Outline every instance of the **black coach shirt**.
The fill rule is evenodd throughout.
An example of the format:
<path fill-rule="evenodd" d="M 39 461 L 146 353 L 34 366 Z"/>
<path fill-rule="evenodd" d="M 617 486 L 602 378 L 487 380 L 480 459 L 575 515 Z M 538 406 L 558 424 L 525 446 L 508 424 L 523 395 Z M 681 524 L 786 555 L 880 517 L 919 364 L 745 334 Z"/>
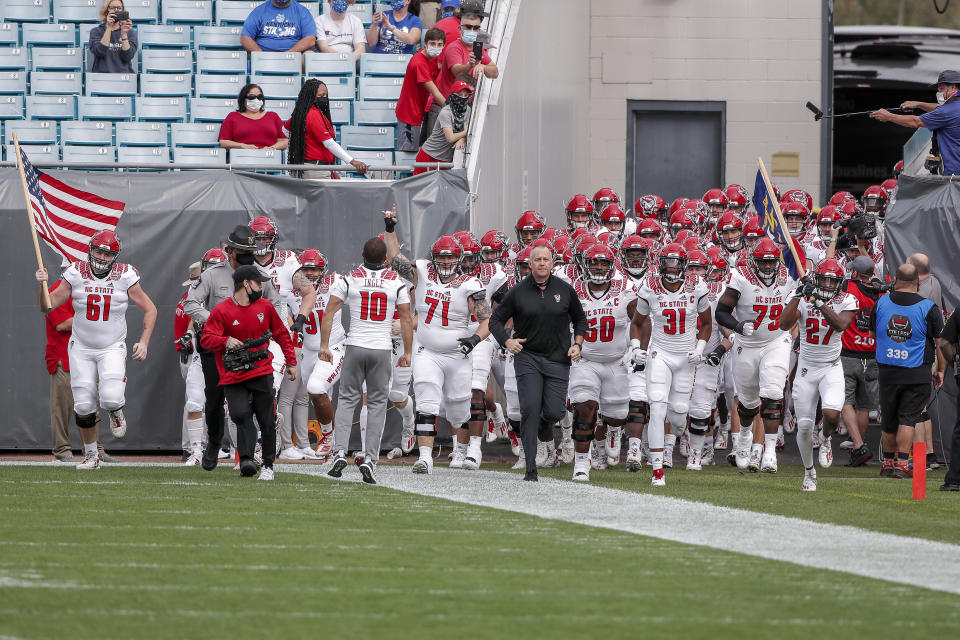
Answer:
<path fill-rule="evenodd" d="M 579 299 L 574 289 L 564 281 L 550 274 L 542 290 L 535 282 L 532 276 L 528 275 L 509 291 L 493 313 L 490 322 L 490 330 L 502 347 L 510 336 L 504 324 L 512 317 L 514 325 L 513 337 L 527 339 L 523 344 L 523 350 L 546 358 L 554 362 L 565 364 L 571 363 L 567 354 L 571 345 L 570 324 L 573 323 L 574 335 L 584 336 L 587 328 L 587 321 Z"/>

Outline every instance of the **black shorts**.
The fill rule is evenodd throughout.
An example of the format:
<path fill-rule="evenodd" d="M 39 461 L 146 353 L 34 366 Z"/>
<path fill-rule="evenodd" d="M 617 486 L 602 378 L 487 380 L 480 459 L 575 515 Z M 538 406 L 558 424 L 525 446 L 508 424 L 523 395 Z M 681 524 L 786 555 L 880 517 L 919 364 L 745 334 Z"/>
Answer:
<path fill-rule="evenodd" d="M 915 426 L 929 401 L 930 393 L 930 383 L 902 384 L 884 384 L 880 383 L 880 405 L 882 416 L 882 422 L 881 426 L 884 433 L 897 433 L 899 425 Z"/>

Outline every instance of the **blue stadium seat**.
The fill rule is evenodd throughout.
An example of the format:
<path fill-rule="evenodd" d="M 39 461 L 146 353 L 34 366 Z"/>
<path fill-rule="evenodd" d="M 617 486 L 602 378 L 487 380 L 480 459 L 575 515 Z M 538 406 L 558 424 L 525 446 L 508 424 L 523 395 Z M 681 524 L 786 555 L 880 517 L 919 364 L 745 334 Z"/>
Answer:
<path fill-rule="evenodd" d="M 97 0 L 53 0 L 53 17 L 55 22 L 96 23 L 100 22 L 98 13 L 100 4 Z"/>
<path fill-rule="evenodd" d="M 235 50 L 229 51 L 213 49 L 202 49 L 197 51 L 197 73 L 216 73 L 234 75 L 247 75 L 247 59 L 246 52 L 242 50 Z"/>
<path fill-rule="evenodd" d="M 304 1 L 299 3 L 307 8 L 314 17 L 319 16 L 321 11 L 320 8 L 321 4 L 326 4 L 326 2 Z"/>
<path fill-rule="evenodd" d="M 15 47 L 20 45 L 19 36 L 19 24 L 14 22 L 2 22 L 0 25 L 0 46 L 11 46 Z"/>
<path fill-rule="evenodd" d="M 282 162 L 282 151 L 274 149 L 231 149 L 229 155 L 229 163 L 236 166 L 267 165 L 280 165 Z"/>
<path fill-rule="evenodd" d="M 162 0 L 162 19 L 164 24 L 189 24 L 208 25 L 212 23 L 213 17 L 213 0 Z"/>
<path fill-rule="evenodd" d="M 45 72 L 31 72 L 30 77 L 31 93 L 35 95 L 48 94 L 58 94 L 77 95 L 82 92 L 83 82 L 82 74 L 78 72 L 49 71 Z"/>
<path fill-rule="evenodd" d="M 0 5 L 0 11 L 2 11 L 0 18 L 4 22 L 48 22 L 51 15 L 50 0 L 4 0 Z"/>
<path fill-rule="evenodd" d="M 55 144 L 51 145 L 21 145 L 20 147 L 25 153 L 32 164 L 42 164 L 60 161 L 60 148 Z M 12 143 L 6 146 L 8 160 L 15 161 L 15 148 Z"/>
<path fill-rule="evenodd" d="M 197 26 L 193 28 L 194 42 L 197 49 L 218 48 L 235 50 L 240 48 L 240 38 L 242 26 Z"/>
<path fill-rule="evenodd" d="M 62 148 L 62 158 L 64 162 L 89 163 L 107 163 L 112 164 L 116 162 L 116 148 L 112 146 L 74 145 L 64 145 Z M 103 170 L 109 170 L 108 166 Z"/>
<path fill-rule="evenodd" d="M 361 100 L 356 103 L 354 107 L 354 115 L 353 124 L 374 126 L 389 125 L 391 126 L 397 123 L 396 111 L 397 102 Z"/>
<path fill-rule="evenodd" d="M 296 101 L 294 100 L 271 100 L 267 105 L 268 109 L 277 113 L 281 120 L 285 122 L 291 117 Z"/>
<path fill-rule="evenodd" d="M 123 3 L 130 14 L 131 20 L 137 25 L 142 23 L 155 24 L 159 22 L 159 17 L 158 13 L 159 7 L 159 0 L 130 0 Z"/>
<path fill-rule="evenodd" d="M 191 95 L 191 76 L 184 74 L 148 74 L 140 74 L 140 95 L 148 97 L 187 97 Z"/>
<path fill-rule="evenodd" d="M 106 122 L 62 121 L 60 125 L 60 137 L 62 145 L 82 145 L 111 146 L 113 142 L 113 123 Z"/>
<path fill-rule="evenodd" d="M 242 25 L 249 13 L 256 7 L 263 3 L 259 0 L 216 0 L 216 13 L 217 25 Z"/>
<path fill-rule="evenodd" d="M 226 149 L 215 147 L 206 148 L 190 147 L 173 147 L 173 162 L 179 164 L 226 164 Z"/>
<path fill-rule="evenodd" d="M 80 72 L 83 67 L 83 61 L 81 49 L 77 48 L 47 47 L 32 47 L 32 61 L 31 70 L 36 71 L 71 71 Z"/>
<path fill-rule="evenodd" d="M 143 73 L 158 73 L 189 74 L 193 73 L 193 54 L 192 50 L 170 49 L 148 49 L 141 52 L 141 69 Z"/>
<path fill-rule="evenodd" d="M 354 56 L 347 53 L 322 53 L 309 51 L 304 54 L 305 62 L 305 73 L 308 77 L 319 76 L 351 76 L 355 75 L 356 66 Z"/>
<path fill-rule="evenodd" d="M 187 118 L 187 99 L 176 97 L 141 97 L 136 100 L 135 109 L 135 117 L 137 121 L 185 122 Z"/>
<path fill-rule="evenodd" d="M 171 144 L 175 147 L 218 147 L 219 143 L 218 139 L 220 128 L 220 123 L 174 123 L 170 125 L 171 133 Z"/>
<path fill-rule="evenodd" d="M 191 45 L 191 30 L 189 26 L 181 25 L 156 25 L 144 24 L 136 28 L 140 49 L 161 48 L 190 49 Z M 166 10 L 166 2 L 163 9 Z"/>
<path fill-rule="evenodd" d="M 26 94 L 26 89 L 27 72 L 22 71 L 0 71 L 0 94 Z"/>
<path fill-rule="evenodd" d="M 373 10 L 373 4 L 364 4 L 359 3 L 348 6 L 348 12 L 358 16 L 365 27 L 369 27 L 372 21 L 374 11 Z M 327 3 L 323 3 L 324 12 L 328 8 Z"/>
<path fill-rule="evenodd" d="M 0 120 L 7 120 L 11 119 L 16 120 L 23 118 L 24 95 L 7 95 L 5 96 L 0 96 Z"/>
<path fill-rule="evenodd" d="M 10 145 L 14 142 L 12 134 L 16 133 L 20 144 L 28 144 L 51 145 L 57 143 L 57 122 L 45 120 L 26 120 L 28 121 L 11 122 L 6 125 L 4 132 L 4 144 Z"/>
<path fill-rule="evenodd" d="M 291 52 L 271 52 L 255 51 L 250 54 L 251 68 L 251 74 L 258 75 L 268 74 L 273 75 L 300 75 L 303 63 L 302 54 Z"/>
<path fill-rule="evenodd" d="M 416 161 L 417 152 L 413 152 L 395 151 L 394 153 L 395 165 L 407 165 L 412 167 L 414 162 Z"/>
<path fill-rule="evenodd" d="M 302 80 L 300 76 L 289 76 L 251 75 L 250 79 L 250 83 L 259 85 L 267 99 L 296 99 L 302 86 Z"/>
<path fill-rule="evenodd" d="M 15 70 L 26 71 L 28 59 L 27 54 L 27 49 L 23 47 L 0 47 L 0 69 L 7 70 Z"/>
<path fill-rule="evenodd" d="M 384 166 L 394 164 L 393 151 L 360 151 L 351 151 L 350 154 L 355 160 L 359 160 L 371 166 Z"/>
<path fill-rule="evenodd" d="M 360 76 L 371 76 L 404 77 L 411 55 L 401 54 L 387 54 L 365 53 L 360 55 Z"/>
<path fill-rule="evenodd" d="M 354 100 L 356 96 L 355 76 L 347 77 L 328 77 L 322 79 L 328 90 L 328 96 L 330 100 Z"/>
<path fill-rule="evenodd" d="M 358 93 L 360 100 L 372 100 L 397 101 L 401 93 L 403 78 L 381 77 L 360 77 L 358 81 L 359 90 Z"/>
<path fill-rule="evenodd" d="M 91 23 L 81 23 L 77 25 L 78 29 L 78 40 L 80 44 L 80 47 L 86 49 L 89 44 L 91 31 L 97 26 L 97 24 Z"/>
<path fill-rule="evenodd" d="M 190 113 L 192 122 L 222 122 L 228 113 L 236 109 L 237 105 L 236 98 L 193 98 L 190 102 Z"/>
<path fill-rule="evenodd" d="M 385 126 L 375 127 L 348 125 L 341 128 L 341 145 L 348 149 L 366 151 L 392 151 L 395 146 L 395 135 L 394 128 Z"/>
<path fill-rule="evenodd" d="M 117 149 L 117 162 L 123 164 L 154 164 L 158 163 L 163 164 L 169 163 L 170 159 L 170 148 L 165 146 L 119 146 Z"/>
<path fill-rule="evenodd" d="M 332 124 L 337 125 L 352 124 L 352 108 L 351 110 L 352 101 L 336 100 L 329 103 Z"/>
<path fill-rule="evenodd" d="M 82 96 L 77 99 L 79 120 L 105 121 L 110 120 L 131 120 L 133 117 L 134 99 L 121 96 L 114 97 L 100 96 Z"/>
<path fill-rule="evenodd" d="M 23 46 L 54 46 L 77 47 L 77 30 L 75 24 L 65 23 L 60 24 L 24 24 L 22 28 L 22 40 Z"/>
<path fill-rule="evenodd" d="M 86 72 L 85 95 L 92 96 L 137 96 L 137 74 L 123 74 Z"/>
<path fill-rule="evenodd" d="M 233 98 L 237 97 L 241 89 L 247 82 L 247 75 L 232 75 L 206 74 L 194 76 L 195 77 L 195 85 L 194 96 L 201 98 Z"/>
<path fill-rule="evenodd" d="M 76 100 L 75 96 L 40 95 L 42 96 L 26 96 L 26 119 L 44 119 L 59 120 L 72 119 L 76 117 Z"/>
<path fill-rule="evenodd" d="M 130 146 L 166 146 L 168 142 L 168 125 L 163 122 L 117 122 L 116 127 L 116 144 L 121 147 Z"/>

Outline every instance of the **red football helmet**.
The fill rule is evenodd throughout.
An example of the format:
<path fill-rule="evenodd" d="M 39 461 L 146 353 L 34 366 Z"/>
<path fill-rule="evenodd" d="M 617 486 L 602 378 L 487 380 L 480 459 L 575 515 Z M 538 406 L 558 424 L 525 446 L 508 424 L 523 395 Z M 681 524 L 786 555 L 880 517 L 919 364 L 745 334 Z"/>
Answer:
<path fill-rule="evenodd" d="M 856 198 L 848 191 L 838 191 L 831 197 L 828 203 L 829 204 L 839 207 L 842 206 L 845 201 L 856 201 Z"/>
<path fill-rule="evenodd" d="M 802 203 L 797 201 L 785 200 L 780 206 L 782 214 L 787 225 L 790 235 L 799 240 L 805 234 L 807 222 L 810 216 L 809 210 Z"/>
<path fill-rule="evenodd" d="M 716 228 L 720 241 L 729 252 L 735 252 L 740 250 L 743 246 L 743 223 L 735 211 L 728 209 L 720 217 L 717 223 Z"/>
<path fill-rule="evenodd" d="M 638 224 L 637 234 L 658 244 L 659 244 L 663 237 L 663 230 L 658 221 L 651 219 L 645 219 Z"/>
<path fill-rule="evenodd" d="M 659 255 L 659 273 L 662 280 L 667 283 L 677 283 L 685 280 L 685 272 L 687 264 L 687 254 L 685 249 L 678 243 L 673 242 L 664 246 Z"/>
<path fill-rule="evenodd" d="M 611 203 L 620 204 L 620 198 L 613 189 L 607 187 L 603 187 L 594 194 L 592 202 L 594 213 L 594 215 L 598 215 Z"/>
<path fill-rule="evenodd" d="M 568 229 L 572 231 L 580 227 L 584 227 L 588 226 L 593 216 L 594 209 L 592 204 L 584 194 L 575 194 L 565 206 L 565 211 Z"/>
<path fill-rule="evenodd" d="M 446 278 L 456 275 L 459 267 L 463 252 L 461 246 L 453 236 L 449 235 L 443 235 L 432 245 L 430 254 L 432 266 L 439 277 Z"/>
<path fill-rule="evenodd" d="M 887 197 L 888 201 L 892 199 L 893 195 L 898 183 L 897 179 L 892 178 L 887 180 L 886 180 L 880 185 Z"/>
<path fill-rule="evenodd" d="M 688 257 L 690 257 L 690 252 L 694 250 L 699 250 L 701 247 L 699 239 L 697 236 L 687 236 L 681 244 L 688 253 Z"/>
<path fill-rule="evenodd" d="M 594 284 L 606 284 L 611 281 L 614 273 L 616 258 L 612 249 L 601 242 L 590 247 L 583 255 L 583 262 L 584 268 L 582 274 L 583 278 Z"/>
<path fill-rule="evenodd" d="M 672 241 L 682 245 L 691 237 L 697 238 L 697 234 L 693 231 L 688 229 L 681 229 L 672 239 Z"/>
<path fill-rule="evenodd" d="M 521 250 L 515 260 L 515 265 L 516 279 L 520 279 L 529 275 L 531 271 L 530 260 L 530 256 L 533 248 L 528 246 Z"/>
<path fill-rule="evenodd" d="M 599 243 L 598 239 L 592 233 L 582 235 L 573 242 L 571 253 L 572 261 L 582 273 L 583 265 L 583 256 L 589 248 Z"/>
<path fill-rule="evenodd" d="M 546 226 L 540 215 L 536 211 L 530 210 L 524 212 L 519 218 L 516 224 L 516 233 L 518 241 L 521 246 L 527 246 L 542 234 Z"/>
<path fill-rule="evenodd" d="M 607 205 L 602 211 L 600 215 L 600 224 L 604 227 L 618 238 L 623 235 L 625 221 L 627 217 L 626 214 L 617 203 L 612 203 Z"/>
<path fill-rule="evenodd" d="M 834 205 L 825 205 L 820 211 L 817 217 L 816 225 L 818 234 L 823 240 L 830 240 L 832 226 L 841 219 L 841 214 Z"/>
<path fill-rule="evenodd" d="M 670 229 L 671 237 L 675 239 L 681 230 L 687 229 L 691 231 L 695 230 L 696 224 L 691 218 L 688 210 L 682 210 L 672 214 L 670 221 Z"/>
<path fill-rule="evenodd" d="M 816 267 L 814 275 L 816 287 L 814 291 L 814 296 L 824 301 L 828 301 L 834 298 L 839 290 L 844 278 L 844 271 L 836 259 L 826 259 Z"/>
<path fill-rule="evenodd" d="M 552 242 L 558 233 L 558 229 L 551 227 L 546 227 L 540 237 L 548 240 Z"/>
<path fill-rule="evenodd" d="M 621 244 L 619 252 L 621 259 L 622 268 L 632 277 L 636 279 L 642 277 L 646 270 L 649 258 L 654 249 L 654 245 L 651 240 L 644 238 L 637 234 L 633 234 L 626 237 Z"/>
<path fill-rule="evenodd" d="M 848 200 L 836 208 L 844 221 L 859 214 L 861 211 L 859 204 L 854 200 Z"/>
<path fill-rule="evenodd" d="M 460 273 L 474 275 L 479 272 L 479 267 L 481 259 L 481 247 L 473 236 L 469 231 L 463 230 L 455 233 L 454 237 L 459 243 L 463 252 L 461 258 L 459 269 Z"/>
<path fill-rule="evenodd" d="M 708 249 L 707 253 L 707 257 L 710 263 L 710 267 L 707 278 L 712 281 L 721 281 L 725 279 L 729 266 L 727 261 L 723 255 L 721 249 L 715 245 Z"/>
<path fill-rule="evenodd" d="M 258 256 L 263 256 L 274 252 L 277 241 L 277 234 L 276 225 L 266 216 L 258 216 L 251 222 L 250 226 L 254 233 L 257 249 L 253 252 Z"/>
<path fill-rule="evenodd" d="M 502 260 L 507 244 L 507 239 L 504 233 L 493 228 L 482 235 L 480 243 L 482 260 L 487 263 L 498 263 Z"/>
<path fill-rule="evenodd" d="M 763 228 L 761 220 L 759 216 L 753 216 L 746 221 L 743 227 L 743 236 L 744 246 L 749 249 L 753 248 L 760 238 L 765 237 L 766 233 Z"/>
<path fill-rule="evenodd" d="M 710 261 L 700 248 L 687 249 L 688 260 L 687 265 L 688 272 L 701 277 L 706 277 L 708 271 L 710 267 Z"/>
<path fill-rule="evenodd" d="M 667 214 L 667 206 L 665 202 L 659 195 L 651 194 L 646 194 L 637 200 L 634 207 L 634 215 L 638 218 L 651 219 L 660 219 Z"/>
<path fill-rule="evenodd" d="M 902 158 L 894 165 L 893 170 L 893 175 L 895 179 L 898 179 L 903 170 L 904 164 Z"/>
<path fill-rule="evenodd" d="M 313 276 L 305 272 L 303 273 L 310 281 L 315 283 L 324 276 L 326 268 L 327 262 L 323 253 L 314 248 L 307 248 L 302 253 L 300 257 L 301 269 L 316 269 L 320 272 Z"/>
<path fill-rule="evenodd" d="M 790 201 L 794 202 L 798 202 L 804 205 L 809 212 L 813 206 L 813 198 L 809 193 L 801 189 L 792 189 L 783 194 L 782 202 L 786 202 Z"/>
<path fill-rule="evenodd" d="M 558 234 L 553 241 L 553 247 L 555 264 L 562 264 L 569 261 L 569 259 L 572 255 L 571 248 L 571 242 L 570 237 L 564 234 Z"/>
<path fill-rule="evenodd" d="M 770 286 L 776 280 L 781 264 L 780 260 L 781 252 L 773 240 L 768 237 L 762 237 L 753 248 L 750 254 L 750 264 L 755 274 L 766 286 Z"/>
<path fill-rule="evenodd" d="M 718 188 L 714 188 L 707 191 L 702 197 L 702 201 L 706 203 L 710 214 L 715 219 L 719 217 L 725 210 L 729 208 L 729 200 L 724 190 Z"/>
<path fill-rule="evenodd" d="M 227 261 L 227 256 L 223 250 L 219 248 L 213 248 L 204 253 L 201 262 L 201 272 L 205 271 L 211 264 L 215 264 Z"/>
<path fill-rule="evenodd" d="M 115 231 L 105 229 L 94 234 L 90 239 L 88 245 L 88 259 L 91 270 L 95 275 L 103 275 L 110 271 L 118 256 L 121 250 L 121 245 L 118 237 Z M 95 257 L 94 250 L 97 250 L 101 257 Z"/>
<path fill-rule="evenodd" d="M 749 194 L 744 187 L 738 184 L 730 184 L 725 189 L 725 194 L 728 200 L 728 209 L 736 212 L 739 216 L 743 216 L 749 208 Z"/>
<path fill-rule="evenodd" d="M 865 190 L 861 198 L 861 202 L 863 210 L 869 213 L 875 213 L 881 218 L 884 216 L 888 198 L 886 193 L 880 185 L 872 185 Z"/>

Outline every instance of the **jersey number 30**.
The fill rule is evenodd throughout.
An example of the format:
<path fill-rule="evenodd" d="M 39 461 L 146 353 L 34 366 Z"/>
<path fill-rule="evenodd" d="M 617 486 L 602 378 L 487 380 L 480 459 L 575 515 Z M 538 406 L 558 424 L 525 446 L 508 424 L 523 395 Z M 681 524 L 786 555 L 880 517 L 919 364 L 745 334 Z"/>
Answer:
<path fill-rule="evenodd" d="M 89 294 L 87 299 L 86 308 L 86 320 L 95 321 L 101 320 L 105 322 L 109 320 L 111 295 Z"/>

